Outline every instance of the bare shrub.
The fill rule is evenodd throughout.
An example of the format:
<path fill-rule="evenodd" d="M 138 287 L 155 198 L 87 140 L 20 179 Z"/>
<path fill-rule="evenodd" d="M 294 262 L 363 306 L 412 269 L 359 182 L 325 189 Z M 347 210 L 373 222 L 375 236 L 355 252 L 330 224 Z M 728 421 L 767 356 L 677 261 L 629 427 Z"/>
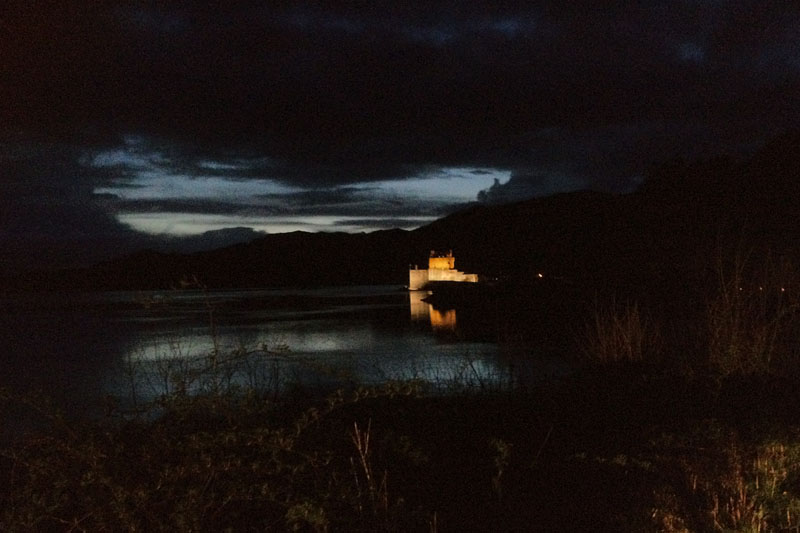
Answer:
<path fill-rule="evenodd" d="M 708 333 L 708 359 L 711 370 L 723 376 L 732 375 L 767 374 L 786 369 L 797 356 L 798 327 L 797 278 L 789 261 L 775 261 L 770 253 L 744 253 L 737 251 L 729 258 L 718 252 L 716 259 L 717 288 L 706 309 Z"/>
<path fill-rule="evenodd" d="M 665 486 L 657 495 L 652 517 L 662 531 L 684 531 L 695 530 L 753 532 L 795 530 L 800 524 L 800 494 L 797 486 L 800 445 L 795 437 L 785 436 L 777 440 L 749 442 L 740 438 L 736 431 L 724 428 L 712 421 L 707 421 L 700 434 L 672 436 L 671 444 L 662 448 L 663 459 L 674 454 L 670 460 L 662 464 L 662 470 L 677 476 L 672 487 Z"/>
<path fill-rule="evenodd" d="M 592 364 L 612 364 L 626 362 L 654 361 L 660 355 L 662 343 L 660 329 L 657 324 L 640 309 L 637 303 L 627 303 L 623 306 L 618 305 L 614 299 L 610 304 L 602 305 L 596 303 L 592 317 L 585 326 L 583 352 L 585 359 Z"/>

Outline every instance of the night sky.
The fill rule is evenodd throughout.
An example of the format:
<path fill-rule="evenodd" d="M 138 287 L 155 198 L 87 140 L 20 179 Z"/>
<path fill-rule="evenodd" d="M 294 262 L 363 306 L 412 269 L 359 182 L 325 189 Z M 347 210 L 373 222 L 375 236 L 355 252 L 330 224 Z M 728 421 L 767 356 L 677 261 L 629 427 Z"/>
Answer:
<path fill-rule="evenodd" d="M 359 231 L 417 227 L 476 201 L 496 203 L 580 189 L 628 193 L 640 184 L 650 166 L 671 159 L 747 153 L 785 129 L 800 125 L 800 9 L 785 2 L 703 0 L 604 3 L 601 11 L 595 2 L 424 2 L 412 7 L 374 0 L 353 8 L 321 2 L 243 2 L 6 1 L 0 9 L 0 250 L 0 271 L 90 262 L 146 246 L 188 249 L 252 238 L 257 232 L 314 231 Z"/>

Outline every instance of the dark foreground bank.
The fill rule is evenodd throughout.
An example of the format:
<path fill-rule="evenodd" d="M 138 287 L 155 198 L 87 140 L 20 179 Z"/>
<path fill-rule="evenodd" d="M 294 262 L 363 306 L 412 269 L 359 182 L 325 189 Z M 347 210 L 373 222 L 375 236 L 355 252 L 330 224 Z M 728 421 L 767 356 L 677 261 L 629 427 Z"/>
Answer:
<path fill-rule="evenodd" d="M 417 383 L 393 383 L 380 388 L 340 391 L 323 398 L 311 398 L 298 391 L 275 401 L 251 395 L 211 394 L 192 398 L 176 396 L 163 401 L 155 418 L 123 416 L 110 404 L 105 420 L 67 421 L 38 401 L 4 396 L 3 417 L 25 415 L 28 431 L 4 447 L 0 456 L 0 529 L 12 531 L 228 531 L 298 530 L 313 531 L 601 531 L 648 531 L 775 530 L 800 523 L 800 402 L 794 384 L 775 378 L 732 378 L 719 381 L 667 376 L 639 364 L 581 372 L 532 390 L 467 392 L 447 397 L 423 396 Z"/>

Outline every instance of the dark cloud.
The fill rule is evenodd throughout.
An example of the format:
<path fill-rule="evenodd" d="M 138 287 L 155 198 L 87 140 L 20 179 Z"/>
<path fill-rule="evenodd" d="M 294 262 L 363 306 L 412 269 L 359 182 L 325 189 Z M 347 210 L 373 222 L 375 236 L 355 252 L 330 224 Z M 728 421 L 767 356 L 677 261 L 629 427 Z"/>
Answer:
<path fill-rule="evenodd" d="M 180 198 L 113 198 L 108 189 L 141 188 L 140 174 L 150 165 L 160 172 L 249 183 L 273 180 L 302 191 L 259 196 L 249 208 L 259 211 L 334 215 L 349 211 L 384 220 L 441 212 L 446 208 L 414 198 L 372 198 L 346 187 L 417 176 L 431 168 L 468 167 L 512 171 L 511 182 L 488 189 L 483 196 L 493 201 L 518 194 L 539 195 L 580 187 L 612 191 L 630 191 L 651 163 L 679 156 L 751 149 L 779 131 L 800 123 L 796 98 L 800 84 L 800 11 L 790 3 L 760 2 L 660 1 L 643 4 L 547 1 L 531 2 L 429 2 L 424 5 L 377 1 L 355 7 L 339 2 L 202 2 L 160 3 L 9 0 L 0 10 L 0 140 L 3 146 L 4 241 L 54 233 L 46 226 L 61 218 L 66 234 L 100 240 L 137 237 L 112 217 L 118 210 L 177 209 Z M 183 199 L 183 212 L 238 212 L 243 206 L 223 198 Z M 21 134 L 31 157 L 10 157 L 8 152 Z M 95 157 L 107 157 L 105 164 L 92 164 Z"/>
<path fill-rule="evenodd" d="M 304 3 L 273 4 L 268 9 L 255 2 L 236 2 L 210 9 L 196 2 L 170 8 L 108 2 L 91 6 L 69 1 L 42 7 L 13 7 L 3 19 L 10 39 L 4 41 L 5 113 L 32 127 L 90 128 L 118 132 L 139 131 L 198 144 L 260 150 L 282 163 L 286 179 L 355 180 L 404 175 L 408 165 L 466 163 L 499 164 L 516 155 L 508 148 L 525 140 L 525 134 L 547 126 L 593 128 L 596 124 L 653 122 L 701 117 L 708 121 L 723 120 L 733 111 L 755 120 L 768 110 L 754 103 L 767 81 L 797 81 L 797 10 L 746 2 L 731 4 L 663 2 L 644 8 L 610 8 L 543 2 L 532 7 L 510 4 L 503 8 L 440 2 L 412 9 L 381 2 L 359 9 Z"/>
<path fill-rule="evenodd" d="M 95 186 L 106 181 L 110 177 L 103 171 L 91 171 L 81 164 L 83 148 L 55 143 L 16 142 L 3 145 L 0 149 L 0 247 L 4 249 L 0 273 L 49 264 L 74 265 L 99 260 L 114 252 L 123 252 L 148 243 L 148 239 L 122 225 L 95 200 L 93 192 Z"/>
<path fill-rule="evenodd" d="M 168 199 L 164 200 L 128 200 L 107 196 L 104 203 L 112 210 L 119 213 L 167 213 L 226 214 L 239 212 L 245 209 L 242 205 L 231 202 Z"/>
<path fill-rule="evenodd" d="M 416 197 L 410 198 L 383 196 L 368 189 L 339 188 L 335 189 L 325 189 L 280 195 L 269 195 L 266 199 L 272 201 L 272 205 L 266 208 L 278 213 L 303 214 L 310 215 L 322 212 L 327 214 L 386 218 L 400 216 L 440 216 L 447 207 L 439 202 Z"/>
<path fill-rule="evenodd" d="M 513 174 L 508 182 L 500 183 L 497 179 L 492 186 L 478 194 L 477 199 L 480 203 L 495 204 L 509 203 L 531 198 L 551 195 L 560 192 L 585 189 L 585 184 L 579 179 L 568 176 L 561 176 L 551 173 L 542 173 L 538 174 Z"/>

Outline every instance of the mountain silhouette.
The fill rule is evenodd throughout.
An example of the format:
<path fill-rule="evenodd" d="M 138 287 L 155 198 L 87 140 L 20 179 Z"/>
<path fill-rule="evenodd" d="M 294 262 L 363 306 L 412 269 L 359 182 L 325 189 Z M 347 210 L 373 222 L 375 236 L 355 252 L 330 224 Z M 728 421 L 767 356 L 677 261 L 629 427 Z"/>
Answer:
<path fill-rule="evenodd" d="M 359 234 L 298 232 L 266 235 L 251 241 L 217 249 L 186 254 L 143 251 L 82 269 L 29 273 L 7 281 L 5 285 L 28 289 L 138 289 L 175 287 L 188 278 L 210 288 L 341 285 L 346 284 L 406 284 L 409 265 L 426 265 L 430 250 L 453 250 L 458 270 L 478 273 L 487 279 L 523 285 L 541 275 L 589 289 L 658 296 L 673 291 L 692 291 L 708 282 L 713 254 L 736 247 L 797 260 L 800 238 L 800 132 L 790 132 L 776 138 L 746 160 L 724 157 L 688 162 L 672 161 L 653 168 L 638 191 L 624 195 L 585 191 L 560 194 L 503 205 L 476 204 L 413 231 L 390 230 Z"/>

